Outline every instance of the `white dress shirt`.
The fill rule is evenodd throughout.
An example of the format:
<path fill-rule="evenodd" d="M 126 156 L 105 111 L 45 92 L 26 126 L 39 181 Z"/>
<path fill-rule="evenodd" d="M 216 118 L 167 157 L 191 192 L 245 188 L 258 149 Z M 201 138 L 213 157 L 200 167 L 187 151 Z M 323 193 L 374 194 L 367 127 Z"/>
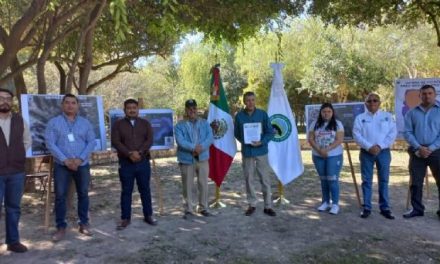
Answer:
<path fill-rule="evenodd" d="M 374 114 L 366 110 L 365 112 L 357 116 L 354 123 L 353 130 L 353 136 L 356 143 L 363 149 L 368 151 L 371 147 L 375 145 L 379 145 L 381 149 L 385 149 L 391 147 L 395 140 L 397 135 L 397 131 L 396 124 L 394 119 L 390 113 L 379 110 Z"/>

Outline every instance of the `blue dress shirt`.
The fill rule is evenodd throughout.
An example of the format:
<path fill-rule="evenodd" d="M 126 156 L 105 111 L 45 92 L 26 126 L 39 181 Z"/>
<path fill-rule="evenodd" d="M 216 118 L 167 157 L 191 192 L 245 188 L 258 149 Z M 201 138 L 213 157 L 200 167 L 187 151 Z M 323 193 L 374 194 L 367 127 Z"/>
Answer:
<path fill-rule="evenodd" d="M 89 156 L 94 149 L 96 144 L 95 139 L 95 135 L 93 127 L 87 119 L 77 115 L 73 121 L 69 121 L 66 115 L 64 113 L 49 120 L 48 124 L 45 131 L 45 141 L 48 149 L 54 157 L 55 161 L 59 164 L 64 165 L 64 160 L 71 158 L 80 158 L 83 162 L 81 166 L 86 165 L 89 161 Z M 72 136 L 68 135 L 73 134 L 73 141 Z"/>
<path fill-rule="evenodd" d="M 432 152 L 440 148 L 440 106 L 437 101 L 435 105 L 434 105 L 426 111 L 421 105 L 419 105 L 409 111 L 405 116 L 405 126 L 404 137 L 407 142 L 416 150 L 423 146 L 427 146 Z"/>

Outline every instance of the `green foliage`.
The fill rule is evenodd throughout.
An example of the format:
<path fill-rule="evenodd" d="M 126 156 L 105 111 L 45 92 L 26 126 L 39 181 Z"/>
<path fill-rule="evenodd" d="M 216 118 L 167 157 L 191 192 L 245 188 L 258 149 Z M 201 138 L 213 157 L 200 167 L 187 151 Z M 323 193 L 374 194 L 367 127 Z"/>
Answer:
<path fill-rule="evenodd" d="M 130 34 L 130 28 L 128 23 L 127 12 L 127 7 L 125 1 L 126 0 L 113 0 L 110 2 L 109 9 L 111 15 L 112 15 L 114 22 L 114 29 L 116 33 L 116 39 L 119 43 L 126 40 L 126 34 Z"/>

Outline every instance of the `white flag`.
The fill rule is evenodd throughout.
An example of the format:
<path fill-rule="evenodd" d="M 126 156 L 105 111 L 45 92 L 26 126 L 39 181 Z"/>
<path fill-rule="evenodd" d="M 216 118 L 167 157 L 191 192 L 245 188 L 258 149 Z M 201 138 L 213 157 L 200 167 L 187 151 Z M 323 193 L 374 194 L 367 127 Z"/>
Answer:
<path fill-rule="evenodd" d="M 268 156 L 270 165 L 281 183 L 284 185 L 290 182 L 302 174 L 304 170 L 295 119 L 287 98 L 284 88 L 282 73 L 283 64 L 278 63 L 274 63 L 270 65 L 274 70 L 274 77 L 272 83 L 268 109 L 268 113 L 275 135 L 273 139 L 269 144 L 269 152 Z"/>

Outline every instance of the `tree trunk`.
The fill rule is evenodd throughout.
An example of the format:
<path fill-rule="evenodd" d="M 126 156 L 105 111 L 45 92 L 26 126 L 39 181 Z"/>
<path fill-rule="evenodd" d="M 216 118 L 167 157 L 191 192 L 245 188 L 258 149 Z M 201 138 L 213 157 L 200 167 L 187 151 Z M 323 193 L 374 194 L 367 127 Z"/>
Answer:
<path fill-rule="evenodd" d="M 75 72 L 83 49 L 83 45 L 85 44 L 86 38 L 88 36 L 89 32 L 94 30 L 96 26 L 98 20 L 101 15 L 103 10 L 107 3 L 107 0 L 102 0 L 101 2 L 97 3 L 93 9 L 89 12 L 88 16 L 88 20 L 82 28 L 80 35 L 78 39 L 74 57 L 70 66 L 67 79 L 66 86 L 66 92 L 70 93 L 71 92 L 75 76 Z M 88 82 L 88 73 L 86 78 L 79 81 L 83 82 Z M 91 36 L 93 37 L 93 31 Z"/>
<path fill-rule="evenodd" d="M 38 17 L 47 5 L 48 0 L 33 0 L 29 7 L 23 15 L 12 27 L 8 35 L 4 29 L 5 28 L 0 29 L 2 36 L 2 47 L 3 49 L 0 55 L 0 75 L 3 75 L 6 71 L 13 63 L 19 51 L 26 46 L 36 32 L 35 27 L 36 17 Z"/>
<path fill-rule="evenodd" d="M 22 72 L 21 72 L 15 76 L 14 79 L 14 83 L 16 90 L 16 96 L 18 100 L 19 104 L 19 109 L 21 109 L 21 94 L 25 94 L 27 93 L 27 89 L 25 81 Z M 17 57 L 16 57 L 11 66 L 11 73 L 20 67 L 20 63 Z"/>
<path fill-rule="evenodd" d="M 54 63 L 58 70 L 59 74 L 60 82 L 59 86 L 60 92 L 60 94 L 66 94 L 66 78 L 67 76 L 65 71 L 60 62 L 56 61 Z"/>
<path fill-rule="evenodd" d="M 88 82 L 88 81 L 93 63 L 93 52 L 92 54 L 93 47 L 94 29 L 90 29 L 87 33 L 85 38 L 84 63 L 80 71 L 79 93 L 80 94 L 87 94 Z"/>

